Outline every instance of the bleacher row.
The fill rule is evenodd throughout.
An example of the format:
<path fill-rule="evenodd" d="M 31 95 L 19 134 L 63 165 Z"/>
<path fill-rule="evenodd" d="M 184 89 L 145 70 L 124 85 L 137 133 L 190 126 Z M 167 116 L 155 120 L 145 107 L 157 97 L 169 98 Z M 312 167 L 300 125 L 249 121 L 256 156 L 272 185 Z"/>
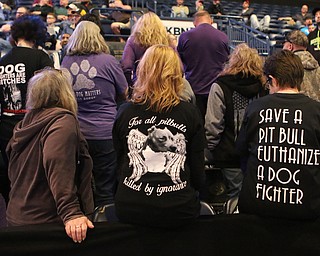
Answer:
<path fill-rule="evenodd" d="M 297 28 L 293 25 L 288 24 L 286 21 L 279 21 L 278 17 L 291 17 L 300 12 L 301 5 L 298 1 L 295 6 L 290 6 L 273 4 L 263 3 L 256 3 L 252 2 L 250 7 L 254 8 L 258 18 L 261 18 L 267 14 L 271 16 L 271 21 L 267 37 L 253 31 L 249 31 L 261 39 L 266 41 L 269 45 L 270 50 L 269 53 L 278 48 L 282 48 L 282 45 L 278 43 L 283 40 L 285 36 L 285 34 Z M 154 11 L 163 19 L 169 18 L 171 13 L 171 6 L 175 4 L 175 0 L 123 0 L 124 3 L 131 5 L 135 9 L 149 10 Z M 226 16 L 239 16 L 242 9 L 242 1 L 229 1 L 223 0 L 221 3 L 224 9 Z M 219 25 L 219 29 L 227 33 L 228 26 L 230 25 L 228 18 L 219 20 L 218 17 L 216 20 Z M 108 34 L 112 33 L 110 29 L 110 23 L 112 22 L 103 21 L 104 28 L 105 37 L 107 41 L 110 41 Z M 109 0 L 92 0 L 93 6 L 100 8 L 106 6 Z M 22 6 L 20 5 L 31 7 L 33 0 L 16 0 L 16 6 Z M 185 5 L 189 6 L 189 8 L 194 8 L 195 5 L 194 0 L 185 0 Z M 59 0 L 53 0 L 54 5 L 59 5 Z M 206 0 L 205 3 L 205 7 L 210 5 L 210 1 Z M 311 12 L 313 7 L 309 5 L 309 12 Z M 254 45 L 250 46 L 254 48 Z M 260 55 L 266 55 L 264 53 Z M 80 1 L 82 0 L 75 0 Z"/>

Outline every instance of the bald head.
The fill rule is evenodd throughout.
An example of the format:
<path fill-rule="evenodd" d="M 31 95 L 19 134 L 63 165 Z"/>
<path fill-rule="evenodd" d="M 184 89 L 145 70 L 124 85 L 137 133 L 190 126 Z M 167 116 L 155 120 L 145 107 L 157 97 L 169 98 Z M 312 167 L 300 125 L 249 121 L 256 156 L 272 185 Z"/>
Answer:
<path fill-rule="evenodd" d="M 203 10 L 204 11 L 199 11 L 195 13 L 193 17 L 194 19 L 193 23 L 195 27 L 196 27 L 201 24 L 206 23 L 211 25 L 213 22 L 213 21 L 209 13 L 208 12 Z"/>

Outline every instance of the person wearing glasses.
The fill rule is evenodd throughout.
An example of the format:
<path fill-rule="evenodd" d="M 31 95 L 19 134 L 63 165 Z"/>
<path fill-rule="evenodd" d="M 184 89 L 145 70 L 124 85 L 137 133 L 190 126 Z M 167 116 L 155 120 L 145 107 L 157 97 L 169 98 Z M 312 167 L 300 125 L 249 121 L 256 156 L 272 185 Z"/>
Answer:
<path fill-rule="evenodd" d="M 269 80 L 270 94 L 254 101 L 248 106 L 237 142 L 237 148 L 246 162 L 243 166 L 245 176 L 239 199 L 239 211 L 242 213 L 279 218 L 296 219 L 302 220 L 319 218 L 320 214 L 320 126 L 320 103 L 299 92 L 304 74 L 304 69 L 300 58 L 292 52 L 283 50 L 275 53 L 266 59 L 264 71 Z"/>
<path fill-rule="evenodd" d="M 287 34 L 285 40 L 283 44 L 283 49 L 291 51 L 301 59 L 304 69 L 304 74 L 303 83 L 301 84 L 301 88 L 300 92 L 301 92 L 314 99 L 320 102 L 320 70 L 319 65 L 317 61 L 307 49 L 308 43 L 308 38 L 302 31 L 296 30 Z"/>
<path fill-rule="evenodd" d="M 29 81 L 27 100 L 26 104 L 28 111 L 23 120 L 17 124 L 13 132 L 13 136 L 8 145 L 7 152 L 9 159 L 9 177 L 11 184 L 10 200 L 7 209 L 7 219 L 9 226 L 16 226 L 49 223 L 59 223 L 64 224 L 67 235 L 72 238 L 74 242 L 81 242 L 85 239 L 87 228 L 93 228 L 93 224 L 86 215 L 92 214 L 94 206 L 91 182 L 92 174 L 92 161 L 89 155 L 86 142 L 80 131 L 77 115 L 77 104 L 71 83 L 71 78 L 67 70 L 57 70 L 49 68 L 36 73 Z"/>
<path fill-rule="evenodd" d="M 263 78 L 263 63 L 261 58 L 258 54 L 257 50 L 251 48 L 246 44 L 240 44 L 235 49 L 230 56 L 229 61 L 211 87 L 208 100 L 207 109 L 205 117 L 205 126 L 208 150 L 206 150 L 206 156 L 209 162 L 215 165 L 215 167 L 220 168 L 226 181 L 227 191 L 228 198 L 236 197 L 240 193 L 243 177 L 240 167 L 240 160 L 239 156 L 235 151 L 235 141 L 238 135 L 242 122 L 245 109 L 250 102 L 257 97 L 262 90 Z"/>
<path fill-rule="evenodd" d="M 47 66 L 53 67 L 53 62 L 50 57 L 43 51 L 36 48 L 40 45 L 44 46 L 46 35 L 46 26 L 40 17 L 36 16 L 24 15 L 14 21 L 11 27 L 11 35 L 16 45 L 7 54 L 0 59 L 0 102 L 1 106 L 0 129 L 0 149 L 6 167 L 8 161 L 5 153 L 6 145 L 12 136 L 12 132 L 15 124 L 23 118 L 26 112 L 26 94 L 29 79 L 33 76 L 35 71 L 43 68 Z M 0 190 L 7 202 L 8 196 L 9 186 L 6 169 L 0 171 Z"/>

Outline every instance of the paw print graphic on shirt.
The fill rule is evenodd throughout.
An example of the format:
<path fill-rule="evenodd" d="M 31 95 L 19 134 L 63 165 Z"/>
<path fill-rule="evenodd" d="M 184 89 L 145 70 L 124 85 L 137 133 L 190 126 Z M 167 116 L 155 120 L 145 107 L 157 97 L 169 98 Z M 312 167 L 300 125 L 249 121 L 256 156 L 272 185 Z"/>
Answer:
<path fill-rule="evenodd" d="M 90 79 L 92 79 L 97 75 L 97 71 L 95 67 L 91 67 L 89 61 L 87 60 L 83 60 L 80 64 L 80 66 L 76 63 L 75 62 L 71 64 L 70 70 L 73 75 L 76 76 L 76 80 L 73 86 L 74 91 L 78 91 L 82 89 L 92 89 L 96 86 L 93 80 Z"/>

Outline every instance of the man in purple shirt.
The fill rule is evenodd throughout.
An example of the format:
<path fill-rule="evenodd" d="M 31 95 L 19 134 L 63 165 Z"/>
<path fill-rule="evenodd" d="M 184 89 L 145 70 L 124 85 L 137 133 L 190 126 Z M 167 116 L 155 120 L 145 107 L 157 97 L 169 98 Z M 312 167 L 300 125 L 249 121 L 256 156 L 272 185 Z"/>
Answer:
<path fill-rule="evenodd" d="M 184 65 L 185 77 L 189 82 L 195 94 L 197 103 L 204 119 L 208 96 L 211 86 L 216 79 L 218 74 L 222 71 L 225 62 L 227 61 L 229 53 L 228 38 L 226 34 L 216 29 L 212 25 L 212 19 L 207 11 L 199 11 L 194 16 L 194 24 L 195 28 L 184 33 L 180 36 L 177 49 Z"/>

